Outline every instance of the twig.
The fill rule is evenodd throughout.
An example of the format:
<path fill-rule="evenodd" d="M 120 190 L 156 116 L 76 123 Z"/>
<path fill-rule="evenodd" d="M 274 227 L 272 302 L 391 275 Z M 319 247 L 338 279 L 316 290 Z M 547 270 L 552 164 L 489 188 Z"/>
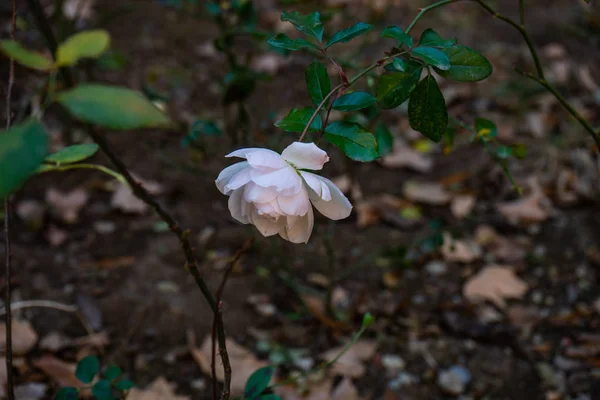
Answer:
<path fill-rule="evenodd" d="M 312 123 L 329 98 L 333 95 L 340 89 L 344 87 L 347 87 L 348 83 L 342 83 L 330 91 L 324 98 L 320 104 L 319 104 L 306 125 L 301 135 L 297 141 L 302 142 Z"/>
<path fill-rule="evenodd" d="M 11 300 L 11 255 L 10 232 L 10 219 L 11 209 L 10 198 L 8 195 L 4 200 L 4 233 L 5 255 L 5 278 L 6 282 L 5 295 L 5 302 L 7 309 L 5 320 L 6 334 L 6 342 L 5 346 L 7 381 L 7 396 L 8 400 L 15 400 L 14 389 L 14 380 L 12 366 L 13 357 L 12 352 L 12 323 Z M 11 108 L 12 91 L 14 84 L 14 61 L 11 57 L 9 64 L 9 73 L 6 98 L 6 129 L 8 130 L 11 125 Z M 13 41 L 15 37 L 16 27 L 16 0 L 12 0 L 12 7 L 11 30 L 10 36 Z"/>
<path fill-rule="evenodd" d="M 217 311 L 214 316 L 212 332 L 212 342 L 211 367 L 213 382 L 213 399 L 216 400 L 217 396 L 216 358 L 215 339 L 216 334 L 219 330 L 224 331 L 222 316 L 222 297 L 227 280 L 236 263 L 238 262 L 242 255 L 250 249 L 253 243 L 253 238 L 251 238 L 246 241 L 242 247 L 238 249 L 228 262 L 220 284 L 216 293 Z M 229 360 L 226 348 L 220 346 L 219 353 L 223 361 L 225 370 L 229 369 L 229 374 L 225 373 L 224 388 L 221 399 L 226 400 L 230 397 L 231 374 L 231 369 L 230 365 L 225 366 L 225 360 L 227 360 L 227 364 L 229 364 Z"/>

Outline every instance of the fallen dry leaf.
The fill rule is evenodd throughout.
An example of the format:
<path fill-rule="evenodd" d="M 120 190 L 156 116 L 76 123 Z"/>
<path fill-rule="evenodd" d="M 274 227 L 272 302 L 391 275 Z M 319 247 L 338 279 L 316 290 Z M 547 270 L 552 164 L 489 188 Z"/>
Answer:
<path fill-rule="evenodd" d="M 577 185 L 577 176 L 573 170 L 566 168 L 562 168 L 559 173 L 556 182 L 556 196 L 560 204 L 565 205 L 571 205 L 577 202 L 578 196 L 575 188 Z"/>
<path fill-rule="evenodd" d="M 227 351 L 232 368 L 231 387 L 231 391 L 234 396 L 243 393 L 246 382 L 250 375 L 258 369 L 267 366 L 267 362 L 258 360 L 254 354 L 250 351 L 229 338 L 226 341 Z M 193 336 L 189 335 L 188 344 L 192 355 L 205 374 L 212 376 L 211 368 L 212 352 L 212 344 L 211 335 L 206 336 L 200 348 L 195 347 Z M 224 373 L 218 354 L 217 355 L 217 362 L 219 365 L 216 369 L 217 379 L 222 383 L 224 379 Z"/>
<path fill-rule="evenodd" d="M 117 187 L 111 199 L 111 206 L 126 213 L 143 214 L 148 209 L 148 205 L 138 198 L 127 185 L 119 182 Z M 162 191 L 162 187 L 158 182 L 143 180 L 134 175 L 137 182 L 141 184 L 147 191 L 153 195 L 159 195 Z"/>
<path fill-rule="evenodd" d="M 290 385 L 279 386 L 274 389 L 274 392 L 285 400 L 331 400 L 331 392 L 333 385 L 332 378 L 327 377 L 319 382 L 310 382 L 307 393 L 300 393 L 298 389 L 294 386 Z"/>
<path fill-rule="evenodd" d="M 458 195 L 453 198 L 451 204 L 450 208 L 453 215 L 459 220 L 463 219 L 470 214 L 474 207 L 476 203 L 476 198 L 474 195 L 466 194 L 464 195 Z"/>
<path fill-rule="evenodd" d="M 511 263 L 521 261 L 526 255 L 526 249 L 524 245 L 515 241 L 502 236 L 495 231 L 492 227 L 486 225 L 482 225 L 477 227 L 475 234 L 476 241 L 482 246 L 498 260 Z"/>
<path fill-rule="evenodd" d="M 71 386 L 75 387 L 79 387 L 82 383 L 75 377 L 76 363 L 68 363 L 51 355 L 46 355 L 32 362 L 35 367 L 40 369 L 54 381 L 58 386 L 63 387 Z"/>
<path fill-rule="evenodd" d="M 277 73 L 283 66 L 287 64 L 286 59 L 276 54 L 271 53 L 267 53 L 260 56 L 256 57 L 252 60 L 251 67 L 253 70 L 259 73 L 264 73 L 273 75 Z"/>
<path fill-rule="evenodd" d="M 358 400 L 360 399 L 358 391 L 355 386 L 349 378 L 344 378 L 337 386 L 331 396 L 331 400 Z"/>
<path fill-rule="evenodd" d="M 423 182 L 409 181 L 404 184 L 403 193 L 405 197 L 412 201 L 433 205 L 443 205 L 448 203 L 451 199 L 451 195 L 444 189 L 442 185 L 436 182 Z"/>
<path fill-rule="evenodd" d="M 590 67 L 586 65 L 579 66 L 578 74 L 578 78 L 580 83 L 583 87 L 591 92 L 596 92 L 600 88 L 594 79 L 591 73 Z"/>
<path fill-rule="evenodd" d="M 404 200 L 389 194 L 380 194 L 382 195 L 373 196 L 364 201 L 361 201 L 356 204 L 357 220 L 357 226 L 361 228 L 374 224 L 382 220 L 401 229 L 409 228 L 420 222 L 421 218 L 420 210 L 412 204 Z"/>
<path fill-rule="evenodd" d="M 69 19 L 74 20 L 74 19 L 81 20 L 89 20 L 94 17 L 95 13 L 93 8 L 96 0 L 67 0 L 63 3 L 62 10 L 64 15 Z"/>
<path fill-rule="evenodd" d="M 68 231 L 59 228 L 51 224 L 48 228 L 45 234 L 46 238 L 50 244 L 53 248 L 59 247 L 68 239 L 69 235 Z"/>
<path fill-rule="evenodd" d="M 505 308 L 505 298 L 520 298 L 527 292 L 528 288 L 527 283 L 520 279 L 509 266 L 497 265 L 489 265 L 484 268 L 466 282 L 463 288 L 463 294 L 468 300 L 475 301 L 483 299 L 493 301 L 498 307 Z"/>
<path fill-rule="evenodd" d="M 159 377 L 154 381 L 145 389 L 132 388 L 127 395 L 127 400 L 188 400 L 192 397 L 186 396 L 180 396 L 175 394 L 174 387 L 175 385 L 170 383 L 163 377 Z"/>
<path fill-rule="evenodd" d="M 450 233 L 447 232 L 443 234 L 444 240 L 442 248 L 442 253 L 446 261 L 464 263 L 471 263 L 481 258 L 482 254 L 481 249 L 476 242 L 465 240 L 459 240 L 452 238 Z"/>
<path fill-rule="evenodd" d="M 50 206 L 53 213 L 62 220 L 67 223 L 72 224 L 77 222 L 80 211 L 87 203 L 89 199 L 89 195 L 84 189 L 78 188 L 68 192 L 62 192 L 50 187 L 45 194 L 45 200 Z"/>
<path fill-rule="evenodd" d="M 337 361 L 332 367 L 331 370 L 333 374 L 341 375 L 346 377 L 357 378 L 363 376 L 366 369 L 363 363 L 374 356 L 376 351 L 376 342 L 369 340 L 359 340 L 345 353 Z M 343 349 L 343 346 L 326 351 L 322 357 L 325 361 L 329 362 L 339 355 Z"/>
<path fill-rule="evenodd" d="M 497 205 L 497 210 L 512 223 L 516 223 L 520 222 L 525 223 L 535 223 L 545 221 L 550 215 L 542 205 L 542 202 L 547 200 L 541 187 L 535 178 L 529 180 L 531 191 L 529 195 L 510 202 L 502 203 Z"/>
<path fill-rule="evenodd" d="M 12 321 L 12 350 L 15 355 L 24 355 L 34 348 L 38 339 L 38 335 L 28 321 L 16 319 Z M 4 349 L 6 345 L 6 327 L 5 323 L 0 323 L 0 348 Z"/>
<path fill-rule="evenodd" d="M 433 159 L 425 154 L 417 151 L 400 140 L 395 140 L 394 142 L 393 151 L 382 158 L 381 164 L 388 168 L 407 168 L 412 169 L 418 172 L 425 173 L 431 171 L 433 164 Z"/>
<path fill-rule="evenodd" d="M 344 193 L 348 193 L 350 190 L 352 185 L 352 181 L 348 175 L 345 174 L 331 179 L 334 184 Z"/>

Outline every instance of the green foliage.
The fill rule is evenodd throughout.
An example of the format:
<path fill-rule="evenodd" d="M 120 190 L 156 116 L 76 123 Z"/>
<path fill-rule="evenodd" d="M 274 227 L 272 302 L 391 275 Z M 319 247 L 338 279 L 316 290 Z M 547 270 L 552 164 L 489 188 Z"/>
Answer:
<path fill-rule="evenodd" d="M 117 379 L 122 373 L 121 369 L 116 365 L 111 365 L 104 371 L 104 375 L 107 380 L 112 382 L 113 381 Z"/>
<path fill-rule="evenodd" d="M 267 387 L 275 371 L 274 367 L 269 366 L 258 369 L 254 372 L 248 379 L 245 385 L 244 395 L 245 400 L 251 400 L 259 398 L 261 394 Z"/>
<path fill-rule="evenodd" d="M 493 70 L 491 63 L 483 56 L 474 50 L 468 47 L 459 45 L 441 50 L 448 56 L 450 64 L 450 68 L 446 70 L 437 70 L 438 73 L 445 78 L 466 82 L 473 82 L 483 80 L 490 76 Z"/>
<path fill-rule="evenodd" d="M 348 28 L 339 31 L 334 34 L 330 39 L 324 47 L 327 48 L 336 43 L 344 43 L 348 42 L 354 38 L 361 35 L 365 34 L 371 30 L 373 26 L 366 23 L 360 22 Z"/>
<path fill-rule="evenodd" d="M 70 37 L 59 46 L 57 50 L 57 60 L 56 62 L 58 66 L 71 66 L 77 63 L 80 59 L 89 58 L 97 58 L 103 54 L 108 49 L 110 42 L 110 36 L 105 30 L 90 30 L 78 33 Z"/>
<path fill-rule="evenodd" d="M 36 170 L 47 155 L 48 147 L 48 138 L 44 126 L 37 120 L 32 119 L 22 124 L 13 126 L 8 130 L 0 133 L 0 169 L 1 173 L 0 186 L 0 199 L 5 198 L 20 187 Z"/>
<path fill-rule="evenodd" d="M 347 94 L 340 97 L 333 103 L 332 108 L 336 110 L 345 111 L 354 111 L 363 109 L 368 107 L 372 105 L 376 100 L 370 93 L 364 92 L 355 92 Z"/>
<path fill-rule="evenodd" d="M 60 165 L 76 163 L 84 160 L 88 158 L 93 156 L 98 150 L 98 145 L 94 143 L 90 144 L 83 144 L 73 145 L 62 149 L 57 152 L 50 155 L 45 158 L 44 162 L 52 163 Z"/>
<path fill-rule="evenodd" d="M 498 146 L 496 149 L 496 154 L 499 158 L 504 160 L 508 159 L 512 156 L 513 152 L 512 148 L 508 146 Z"/>
<path fill-rule="evenodd" d="M 98 358 L 95 356 L 87 356 L 78 362 L 75 373 L 77 379 L 84 383 L 89 384 L 91 383 L 96 375 L 99 371 L 100 366 Z"/>
<path fill-rule="evenodd" d="M 321 43 L 323 35 L 324 28 L 323 24 L 320 19 L 320 15 L 318 12 L 314 12 L 308 15 L 304 16 L 297 11 L 291 12 L 287 12 L 283 11 L 281 17 L 281 21 L 287 21 L 291 23 L 295 26 L 297 30 L 316 39 Z"/>
<path fill-rule="evenodd" d="M 114 400 L 116 399 L 113 395 L 111 386 L 109 381 L 105 380 L 106 379 L 101 379 L 95 383 L 92 387 L 92 393 L 96 400 Z"/>
<path fill-rule="evenodd" d="M 379 80 L 376 89 L 377 101 L 380 106 L 385 109 L 393 108 L 397 107 L 406 101 L 410 96 L 412 92 L 416 87 L 421 76 L 422 68 L 417 68 L 409 72 L 402 72 L 384 73 Z"/>
<path fill-rule="evenodd" d="M 315 109 L 308 107 L 299 109 L 295 108 L 290 111 L 286 117 L 275 123 L 275 126 L 287 132 L 302 132 L 309 121 L 315 110 Z M 318 114 L 309 127 L 308 132 L 319 132 L 322 126 L 322 120 Z"/>
<path fill-rule="evenodd" d="M 71 387 L 65 387 L 60 389 L 55 398 L 55 400 L 77 400 L 79 397 L 79 391 L 77 388 Z"/>
<path fill-rule="evenodd" d="M 432 29 L 428 28 L 422 34 L 419 40 L 419 46 L 436 47 L 440 47 L 445 48 L 454 46 L 456 43 L 456 39 L 444 39 L 436 32 Z"/>
<path fill-rule="evenodd" d="M 394 139 L 386 124 L 381 121 L 377 126 L 375 132 L 376 138 L 378 145 L 378 152 L 382 157 L 392 151 L 393 147 L 393 143 Z"/>
<path fill-rule="evenodd" d="M 475 121 L 475 129 L 477 137 L 483 140 L 488 141 L 495 139 L 497 135 L 497 128 L 495 124 L 491 121 L 487 119 L 483 118 L 477 118 Z"/>
<path fill-rule="evenodd" d="M 367 328 L 371 326 L 375 321 L 375 317 L 369 312 L 366 312 L 363 317 L 362 326 L 363 328 Z"/>
<path fill-rule="evenodd" d="M 412 54 L 418 57 L 424 61 L 428 64 L 438 69 L 443 70 L 450 70 L 450 61 L 447 55 L 443 53 L 443 52 L 432 47 L 424 47 L 420 46 L 412 50 Z"/>
<path fill-rule="evenodd" d="M 440 89 L 433 76 L 428 75 L 415 88 L 410 97 L 408 111 L 410 126 L 421 133 L 426 137 L 435 142 L 439 142 L 446 131 L 448 124 L 448 114 L 444 98 Z"/>
<path fill-rule="evenodd" d="M 372 161 L 379 158 L 378 147 L 377 142 L 374 135 L 369 132 L 362 126 L 356 123 L 340 121 L 336 121 L 328 125 L 325 129 L 324 138 L 339 148 L 350 158 L 356 161 L 367 162 Z"/>
<path fill-rule="evenodd" d="M 304 39 L 291 39 L 286 35 L 282 33 L 277 33 L 268 40 L 269 44 L 275 47 L 293 51 L 298 50 L 305 48 L 309 48 L 318 49 L 318 46 Z"/>
<path fill-rule="evenodd" d="M 381 37 L 385 37 L 394 39 L 398 41 L 402 44 L 404 44 L 408 47 L 412 47 L 413 43 L 412 37 L 408 34 L 403 31 L 400 27 L 396 26 L 389 26 L 384 29 L 380 35 Z"/>
<path fill-rule="evenodd" d="M 107 128 L 119 130 L 128 130 L 133 129 L 167 127 L 171 126 L 171 120 L 153 105 L 149 100 L 139 93 L 126 88 L 93 84 L 84 84 L 59 94 L 57 100 L 63 106 L 76 118 L 84 122 L 95 124 Z"/>
<path fill-rule="evenodd" d="M 54 67 L 53 61 L 44 55 L 40 53 L 26 49 L 18 42 L 11 40 L 0 41 L 0 51 L 10 58 L 11 58 L 18 63 L 28 68 L 44 71 L 48 71 Z"/>
<path fill-rule="evenodd" d="M 331 82 L 324 65 L 317 61 L 315 61 L 310 64 L 305 73 L 305 75 L 308 91 L 315 105 L 319 105 L 324 99 L 331 89 Z"/>
<path fill-rule="evenodd" d="M 127 379 L 123 379 L 115 383 L 115 388 L 121 391 L 126 391 L 132 389 L 135 385 L 131 380 Z"/>

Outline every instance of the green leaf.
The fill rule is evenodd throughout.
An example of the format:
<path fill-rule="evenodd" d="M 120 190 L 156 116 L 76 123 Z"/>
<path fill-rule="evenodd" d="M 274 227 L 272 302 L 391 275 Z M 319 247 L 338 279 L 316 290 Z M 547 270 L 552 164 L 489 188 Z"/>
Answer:
<path fill-rule="evenodd" d="M 368 107 L 372 105 L 376 100 L 370 93 L 364 92 L 355 92 L 346 94 L 338 98 L 333 104 L 332 108 L 336 110 L 345 111 L 354 111 L 363 109 Z"/>
<path fill-rule="evenodd" d="M 58 101 L 63 106 L 76 118 L 85 122 L 116 130 L 124 130 L 144 128 L 167 127 L 171 125 L 171 120 L 140 93 L 126 88 L 93 84 L 84 84 L 59 94 Z"/>
<path fill-rule="evenodd" d="M 110 382 L 106 380 L 102 379 L 95 383 L 92 388 L 92 393 L 96 400 L 114 400 L 115 398 L 112 393 L 112 390 L 110 386 Z"/>
<path fill-rule="evenodd" d="M 305 48 L 311 48 L 318 49 L 318 46 L 304 39 L 291 39 L 286 35 L 282 33 L 278 33 L 271 37 L 267 42 L 274 47 L 281 48 L 294 51 L 299 50 Z"/>
<path fill-rule="evenodd" d="M 121 391 L 126 391 L 131 389 L 136 386 L 135 385 L 131 380 L 127 379 L 123 379 L 114 384 L 115 388 Z"/>
<path fill-rule="evenodd" d="M 454 46 L 456 43 L 456 39 L 447 39 L 449 40 L 444 39 L 436 32 L 428 27 L 422 34 L 419 41 L 419 46 L 437 47 L 441 47 L 445 48 Z"/>
<path fill-rule="evenodd" d="M 57 66 L 70 66 L 76 64 L 80 59 L 87 58 L 96 58 L 103 54 L 108 49 L 110 42 L 110 37 L 107 31 L 101 30 L 91 30 L 78 33 L 70 37 L 59 46 L 57 50 Z"/>
<path fill-rule="evenodd" d="M 370 31 L 373 27 L 372 25 L 362 22 L 360 22 L 355 24 L 348 28 L 341 30 L 337 32 L 330 38 L 325 47 L 325 49 L 336 43 L 344 43 L 348 42 L 354 38 L 358 36 L 362 35 Z"/>
<path fill-rule="evenodd" d="M 77 388 L 71 387 L 64 387 L 59 390 L 55 398 L 55 400 L 77 400 L 79 397 L 79 391 Z"/>
<path fill-rule="evenodd" d="M 99 359 L 95 356 L 87 356 L 78 362 L 75 373 L 76 377 L 82 382 L 87 384 L 91 383 L 94 378 L 99 370 Z"/>
<path fill-rule="evenodd" d="M 392 38 L 409 47 L 412 47 L 413 43 L 412 37 L 408 34 L 403 31 L 400 27 L 396 26 L 387 26 L 380 35 L 382 37 Z"/>
<path fill-rule="evenodd" d="M 0 132 L 0 169 L 1 173 L 0 182 L 0 199 L 3 199 L 19 188 L 31 175 L 33 175 L 46 156 L 48 149 L 48 136 L 43 125 L 38 121 L 33 119 L 19 125 L 14 125 L 7 131 Z"/>
<path fill-rule="evenodd" d="M 526 157 L 527 153 L 527 149 L 525 145 L 521 143 L 516 144 L 512 145 L 512 151 L 514 156 L 518 159 L 522 159 Z"/>
<path fill-rule="evenodd" d="M 508 159 L 511 157 L 512 153 L 512 148 L 508 146 L 498 146 L 496 150 L 496 152 L 497 156 L 501 159 Z"/>
<path fill-rule="evenodd" d="M 377 101 L 380 106 L 385 109 L 393 108 L 397 107 L 403 103 L 409 98 L 412 91 L 414 90 L 418 83 L 421 75 L 422 67 L 409 72 L 401 72 L 385 73 L 381 75 L 376 88 Z"/>
<path fill-rule="evenodd" d="M 412 50 L 412 54 L 420 58 L 429 64 L 441 70 L 446 70 L 450 69 L 450 61 L 447 55 L 441 51 L 431 47 L 418 47 Z"/>
<path fill-rule="evenodd" d="M 440 141 L 446 131 L 448 124 L 448 114 L 444 98 L 433 76 L 429 75 L 417 85 L 410 97 L 408 111 L 410 126 L 421 133 L 426 137 L 435 142 Z"/>
<path fill-rule="evenodd" d="M 386 124 L 382 122 L 380 122 L 377 127 L 375 131 L 376 138 L 378 145 L 378 152 L 382 157 L 389 153 L 393 148 L 393 143 L 394 139 Z"/>
<path fill-rule="evenodd" d="M 254 372 L 248 379 L 246 383 L 244 392 L 245 398 L 250 399 L 256 398 L 258 396 L 266 389 L 275 371 L 275 368 L 271 366 L 267 366 L 259 369 Z"/>
<path fill-rule="evenodd" d="M 491 121 L 487 119 L 483 118 L 476 118 L 475 123 L 475 128 L 477 137 L 483 140 L 488 141 L 493 140 L 497 135 L 497 128 L 495 124 Z"/>
<path fill-rule="evenodd" d="M 466 82 L 473 82 L 482 80 L 490 76 L 493 70 L 491 63 L 483 56 L 471 48 L 464 46 L 457 46 L 441 50 L 448 56 L 450 64 L 450 68 L 446 70 L 441 70 L 437 71 L 442 77 L 449 79 Z"/>
<path fill-rule="evenodd" d="M 26 49 L 18 42 L 11 40 L 0 41 L 0 49 L 7 57 L 11 58 L 18 63 L 29 68 L 44 71 L 52 69 L 54 65 L 51 59 L 40 53 Z"/>
<path fill-rule="evenodd" d="M 330 142 L 339 148 L 350 158 L 356 161 L 367 162 L 372 161 L 380 157 L 377 148 L 377 142 L 374 135 L 369 132 L 362 126 L 355 123 L 341 121 L 337 121 L 328 125 L 325 129 L 325 138 Z"/>
<path fill-rule="evenodd" d="M 70 164 L 78 162 L 86 159 L 94 155 L 98 150 L 98 145 L 94 143 L 84 144 L 73 145 L 62 149 L 57 152 L 50 155 L 46 157 L 44 161 L 53 163 L 58 164 Z"/>
<path fill-rule="evenodd" d="M 363 317 L 362 326 L 363 328 L 367 328 L 373 324 L 375 322 L 376 318 L 369 312 L 366 312 Z"/>
<path fill-rule="evenodd" d="M 275 126 L 287 132 L 302 132 L 309 121 L 315 110 L 315 109 L 308 107 L 299 109 L 297 108 L 292 109 L 288 114 L 288 115 L 281 120 L 275 123 Z M 309 127 L 308 132 L 319 132 L 322 126 L 322 121 L 319 115 L 317 115 Z"/>
<path fill-rule="evenodd" d="M 324 27 L 320 19 L 320 15 L 318 12 L 314 12 L 308 15 L 304 16 L 296 11 L 290 13 L 283 11 L 281 17 L 281 21 L 287 21 L 293 24 L 296 28 L 298 30 L 316 39 L 320 42 L 322 41 Z"/>
<path fill-rule="evenodd" d="M 107 380 L 112 382 L 116 379 L 122 374 L 122 370 L 116 365 L 111 365 L 104 371 L 104 375 Z"/>
<path fill-rule="evenodd" d="M 331 82 L 324 65 L 318 61 L 314 61 L 309 66 L 306 71 L 305 75 L 308 91 L 313 101 L 317 105 L 319 105 L 331 90 Z"/>

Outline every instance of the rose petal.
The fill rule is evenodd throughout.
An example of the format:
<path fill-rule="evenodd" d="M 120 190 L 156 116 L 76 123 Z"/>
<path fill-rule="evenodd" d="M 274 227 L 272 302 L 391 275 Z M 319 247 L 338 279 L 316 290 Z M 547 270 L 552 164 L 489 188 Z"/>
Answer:
<path fill-rule="evenodd" d="M 280 208 L 276 199 L 274 200 L 268 203 L 254 203 L 254 207 L 255 207 L 259 215 L 264 215 L 272 217 L 277 217 L 285 215 Z"/>
<path fill-rule="evenodd" d="M 252 172 L 252 167 L 248 167 L 242 169 L 234 175 L 224 187 L 225 191 L 228 193 L 241 187 L 247 184 L 251 180 Z"/>
<path fill-rule="evenodd" d="M 316 193 L 318 197 L 325 201 L 331 201 L 331 195 L 330 191 L 328 187 L 317 175 L 304 171 L 300 171 L 301 176 L 302 176 L 306 183 L 309 187 L 311 189 Z"/>
<path fill-rule="evenodd" d="M 352 209 L 352 205 L 343 193 L 329 180 L 323 177 L 316 175 L 315 176 L 320 180 L 329 188 L 332 200 L 326 201 L 319 197 L 315 191 L 309 192 L 311 202 L 318 211 L 325 216 L 333 220 L 338 220 L 343 219 L 349 216 Z"/>
<path fill-rule="evenodd" d="M 229 194 L 230 190 L 226 190 L 226 186 L 234 175 L 235 175 L 243 169 L 248 167 L 248 162 L 244 161 L 245 162 L 240 162 L 229 166 L 221 171 L 216 180 L 215 183 L 219 191 L 224 194 Z"/>
<path fill-rule="evenodd" d="M 290 195 L 298 193 L 303 187 L 301 178 L 292 167 L 288 166 L 281 169 L 266 173 L 259 174 L 255 176 L 252 176 L 252 181 L 258 185 L 264 187 L 275 187 L 280 194 Z M 286 191 L 286 193 L 281 193 L 282 191 Z"/>
<path fill-rule="evenodd" d="M 259 148 L 249 148 L 245 149 L 239 149 L 225 156 L 226 157 L 235 157 L 246 158 L 251 166 L 256 167 L 260 167 L 274 169 L 279 169 L 285 167 L 286 164 L 279 154 L 271 150 Z"/>
<path fill-rule="evenodd" d="M 267 218 L 258 214 L 256 210 L 253 210 L 250 218 L 252 223 L 263 236 L 268 237 L 277 234 L 281 230 L 283 223 L 284 219 L 280 219 L 276 220 Z"/>
<path fill-rule="evenodd" d="M 282 238 L 293 243 L 307 243 L 311 235 L 314 223 L 314 215 L 311 207 L 307 213 L 307 214 L 301 217 L 288 217 L 286 225 L 281 229 L 279 233 Z"/>
<path fill-rule="evenodd" d="M 244 200 L 248 202 L 257 203 L 268 203 L 276 199 L 278 193 L 276 189 L 272 187 L 265 188 L 254 183 L 250 181 L 245 187 L 244 196 Z"/>
<path fill-rule="evenodd" d="M 243 200 L 244 189 L 240 188 L 233 191 L 230 196 L 228 202 L 228 207 L 233 218 L 244 224 L 249 224 L 247 208 L 248 203 Z"/>
<path fill-rule="evenodd" d="M 296 168 L 300 169 L 321 170 L 324 164 L 329 161 L 328 154 L 313 143 L 294 142 L 283 151 L 281 155 L 282 158 L 292 164 Z"/>
<path fill-rule="evenodd" d="M 279 206 L 285 215 L 292 216 L 302 216 L 306 214 L 311 207 L 309 199 L 307 190 L 303 187 L 301 191 L 294 195 L 290 196 L 278 196 L 277 201 Z"/>

